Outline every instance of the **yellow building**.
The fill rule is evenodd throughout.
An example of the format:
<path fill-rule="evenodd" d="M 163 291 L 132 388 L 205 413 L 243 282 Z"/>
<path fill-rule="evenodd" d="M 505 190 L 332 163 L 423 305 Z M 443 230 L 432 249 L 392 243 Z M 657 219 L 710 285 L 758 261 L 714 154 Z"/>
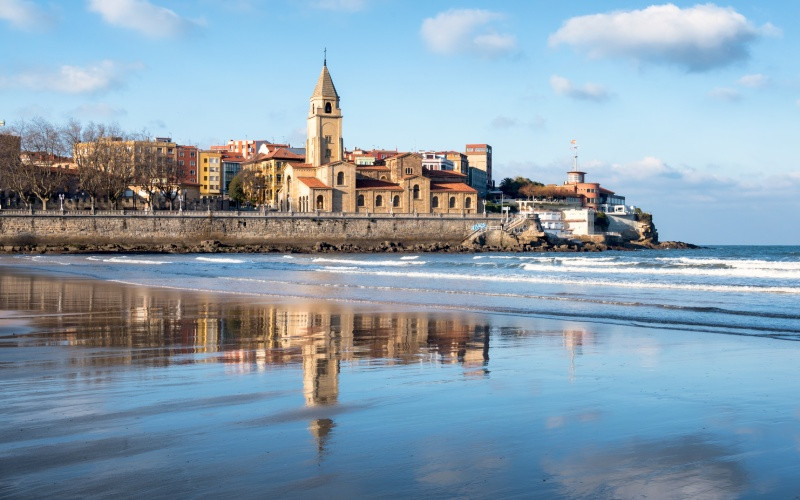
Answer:
<path fill-rule="evenodd" d="M 217 196 L 221 194 L 222 180 L 221 164 L 222 152 L 213 150 L 202 150 L 198 152 L 198 181 L 200 185 L 200 192 L 201 196 Z"/>
<path fill-rule="evenodd" d="M 267 205 L 273 208 L 277 207 L 279 202 L 279 193 L 281 192 L 284 169 L 291 162 L 302 163 L 305 159 L 303 155 L 294 153 L 285 148 L 278 148 L 266 154 L 257 154 L 252 159 L 245 161 L 242 165 L 243 170 L 252 170 L 258 178 L 256 184 L 258 192 L 254 193 L 255 202 L 260 205 Z"/>

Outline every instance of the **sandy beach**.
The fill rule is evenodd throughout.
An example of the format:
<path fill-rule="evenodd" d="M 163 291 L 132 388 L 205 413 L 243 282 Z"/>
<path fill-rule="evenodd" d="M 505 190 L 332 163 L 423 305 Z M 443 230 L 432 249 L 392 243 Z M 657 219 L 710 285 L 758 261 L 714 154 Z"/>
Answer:
<path fill-rule="evenodd" d="M 800 354 L 799 343 L 769 338 L 711 334 L 617 324 L 323 300 L 253 298 L 239 295 L 149 288 L 73 277 L 25 273 L 5 268 L 0 278 L 0 385 L 0 497 L 146 496 L 349 497 L 359 496 L 687 498 L 790 497 L 800 492 L 800 408 L 794 371 Z"/>

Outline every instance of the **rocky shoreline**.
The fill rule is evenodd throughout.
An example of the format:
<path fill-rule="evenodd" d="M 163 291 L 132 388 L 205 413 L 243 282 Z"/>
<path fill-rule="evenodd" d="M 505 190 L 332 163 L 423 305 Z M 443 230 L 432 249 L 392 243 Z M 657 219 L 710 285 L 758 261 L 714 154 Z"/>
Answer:
<path fill-rule="evenodd" d="M 116 243 L 94 244 L 29 244 L 0 246 L 0 251 L 7 254 L 77 254 L 100 253 L 149 253 L 170 254 L 193 253 L 445 253 L 522 252 L 542 253 L 549 252 L 599 252 L 612 250 L 623 251 L 677 249 L 695 249 L 700 247 L 689 243 L 672 241 L 657 243 L 651 241 L 629 242 L 618 244 L 542 239 L 515 247 L 473 244 L 427 243 L 408 245 L 401 242 L 385 241 L 376 244 L 330 243 L 322 241 L 312 245 L 240 243 L 227 243 L 216 240 L 205 240 L 195 244 L 177 243 L 166 243 L 126 244 Z"/>

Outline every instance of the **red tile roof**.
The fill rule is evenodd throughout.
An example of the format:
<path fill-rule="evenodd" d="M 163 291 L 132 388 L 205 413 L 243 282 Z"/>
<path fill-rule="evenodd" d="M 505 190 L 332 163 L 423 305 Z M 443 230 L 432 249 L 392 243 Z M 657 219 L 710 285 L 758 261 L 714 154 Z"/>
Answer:
<path fill-rule="evenodd" d="M 430 192 L 459 192 L 473 194 L 477 194 L 477 191 L 473 188 L 464 183 L 456 182 L 440 182 L 434 183 L 432 182 L 430 186 Z"/>
<path fill-rule="evenodd" d="M 316 189 L 333 189 L 326 185 L 318 179 L 314 177 L 298 177 L 297 180 L 302 183 L 311 188 Z"/>
<path fill-rule="evenodd" d="M 298 154 L 292 152 L 285 148 L 281 147 L 265 155 L 269 159 L 276 158 L 274 159 L 295 160 L 305 160 L 305 156 Z"/>
<path fill-rule="evenodd" d="M 404 191 L 402 187 L 396 184 L 386 181 L 373 179 L 356 179 L 356 190 L 377 190 L 400 191 Z"/>

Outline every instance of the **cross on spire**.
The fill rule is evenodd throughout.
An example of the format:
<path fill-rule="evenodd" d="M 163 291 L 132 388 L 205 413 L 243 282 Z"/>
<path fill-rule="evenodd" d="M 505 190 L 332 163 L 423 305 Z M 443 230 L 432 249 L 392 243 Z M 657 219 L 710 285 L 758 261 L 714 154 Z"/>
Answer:
<path fill-rule="evenodd" d="M 327 49 L 325 46 L 324 51 L 324 61 L 323 65 L 326 66 L 327 56 Z"/>

